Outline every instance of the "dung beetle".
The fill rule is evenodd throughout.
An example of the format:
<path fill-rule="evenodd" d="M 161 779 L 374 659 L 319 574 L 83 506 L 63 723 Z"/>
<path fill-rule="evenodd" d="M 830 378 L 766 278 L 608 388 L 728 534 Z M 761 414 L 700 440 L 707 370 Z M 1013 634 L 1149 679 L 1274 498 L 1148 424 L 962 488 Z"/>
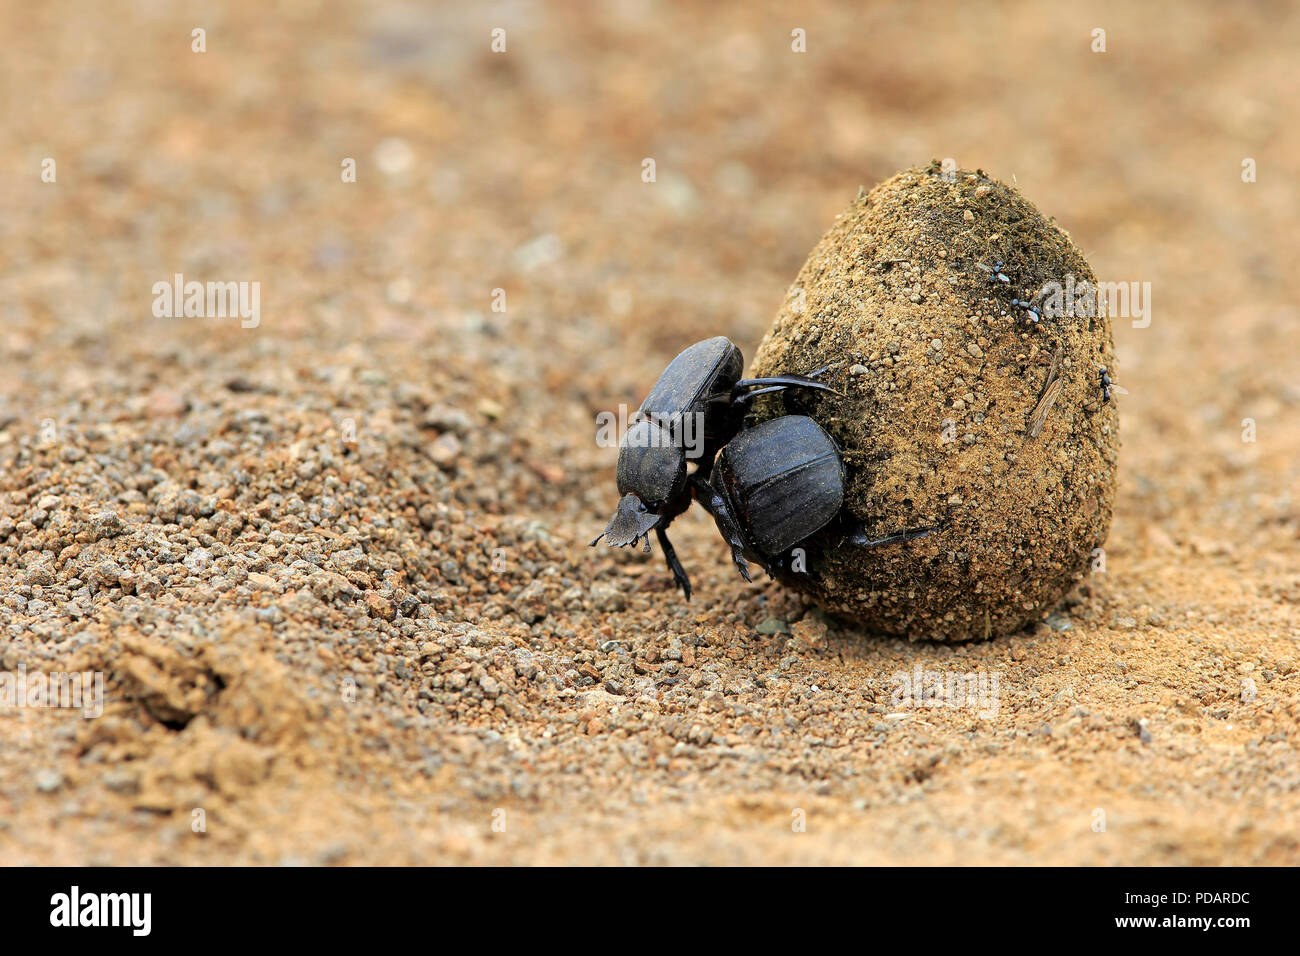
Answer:
<path fill-rule="evenodd" d="M 689 507 L 693 492 L 692 479 L 709 477 L 716 454 L 741 428 L 747 402 L 755 396 L 794 387 L 833 391 L 815 378 L 826 370 L 822 368 L 808 375 L 789 374 L 742 380 L 743 357 L 739 348 L 722 335 L 690 345 L 670 362 L 635 415 L 633 424 L 621 439 L 616 477 L 620 500 L 604 532 L 590 543 L 594 547 L 603 537 L 610 547 L 621 547 L 641 541 L 649 552 L 648 532 L 654 530 L 674 579 L 689 601 L 692 586 L 665 532 L 672 521 Z M 698 462 L 696 473 L 688 476 L 688 460 L 693 456 Z M 688 438 L 699 439 L 693 455 L 688 455 Z"/>
<path fill-rule="evenodd" d="M 720 451 L 709 482 L 696 482 L 700 503 L 713 517 L 723 537 L 731 547 L 733 559 L 745 580 L 750 580 L 745 556 L 752 557 L 768 569 L 789 549 L 826 526 L 838 515 L 843 503 L 844 471 L 839 451 L 831 438 L 810 417 L 790 415 L 772 419 L 741 432 Z"/>
<path fill-rule="evenodd" d="M 733 559 L 743 578 L 751 580 L 746 559 L 756 560 L 770 575 L 786 566 L 786 556 L 796 545 L 837 521 L 842 521 L 845 473 L 839 450 L 832 438 L 810 417 L 788 414 L 745 429 L 720 450 L 709 480 L 692 475 L 698 501 L 713 516 L 722 536 L 731 547 Z M 859 526 L 848 533 L 847 540 L 858 547 L 872 547 L 921 538 L 941 529 L 937 527 L 915 529 L 871 540 Z"/>

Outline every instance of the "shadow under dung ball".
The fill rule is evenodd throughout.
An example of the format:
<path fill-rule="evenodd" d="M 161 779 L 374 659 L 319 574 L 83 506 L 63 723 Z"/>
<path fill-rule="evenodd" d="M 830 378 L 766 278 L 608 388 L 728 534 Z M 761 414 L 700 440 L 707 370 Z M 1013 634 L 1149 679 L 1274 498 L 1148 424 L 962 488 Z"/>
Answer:
<path fill-rule="evenodd" d="M 833 364 L 827 378 L 841 394 L 789 398 L 790 410 L 812 415 L 839 444 L 846 469 L 845 510 L 874 538 L 934 525 L 942 529 L 918 540 L 862 550 L 829 528 L 807 542 L 805 572 L 784 572 L 781 579 L 827 610 L 872 630 L 917 639 L 957 641 L 1007 634 L 1050 612 L 1101 555 L 1113 512 L 1119 423 L 1114 399 L 1103 401 L 1102 368 L 1115 377 L 1112 332 L 1088 286 L 1096 277 L 1069 237 L 1012 188 L 978 172 L 946 172 L 934 165 L 902 172 L 855 201 L 813 250 L 753 361 L 754 376 L 806 371 Z M 779 399 L 764 399 L 758 418 L 775 417 L 785 411 Z M 1061 315 L 1066 289 L 1074 293 L 1073 314 Z"/>

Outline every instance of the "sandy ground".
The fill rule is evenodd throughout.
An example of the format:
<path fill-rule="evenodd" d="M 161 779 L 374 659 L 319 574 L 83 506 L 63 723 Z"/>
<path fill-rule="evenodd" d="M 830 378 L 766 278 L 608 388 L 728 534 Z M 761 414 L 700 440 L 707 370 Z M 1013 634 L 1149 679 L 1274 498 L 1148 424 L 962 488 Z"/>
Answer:
<path fill-rule="evenodd" d="M 812 7 L 793 17 L 781 5 L 573 4 L 121 4 L 0 5 L 6 46 L 0 202 L 0 673 L 95 670 L 104 676 L 103 715 L 25 706 L 0 709 L 0 863 L 1295 863 L 1300 860 L 1300 656 L 1297 652 L 1300 292 L 1293 254 L 1300 142 L 1294 107 L 1300 22 L 1289 5 L 1071 5 Z M 857 192 L 906 167 L 948 157 L 1011 182 L 1070 232 L 1102 279 L 1152 283 L 1150 325 L 1116 324 L 1121 483 L 1104 568 L 1047 619 L 1013 637 L 955 647 L 882 639 L 821 617 L 771 581 L 740 582 L 708 517 L 688 514 L 674 536 L 698 591 L 689 607 L 674 593 L 658 556 L 587 549 L 613 505 L 613 451 L 593 442 L 595 414 L 638 402 L 668 358 L 698 337 L 728 334 L 751 356 L 810 248 Z M 260 319 L 155 317 L 153 287 L 179 272 L 188 280 L 260 282 Z M 997 708 L 912 707 L 896 691 L 915 669 L 998 679 Z M 506 29 L 506 53 L 491 52 L 493 28 Z"/>

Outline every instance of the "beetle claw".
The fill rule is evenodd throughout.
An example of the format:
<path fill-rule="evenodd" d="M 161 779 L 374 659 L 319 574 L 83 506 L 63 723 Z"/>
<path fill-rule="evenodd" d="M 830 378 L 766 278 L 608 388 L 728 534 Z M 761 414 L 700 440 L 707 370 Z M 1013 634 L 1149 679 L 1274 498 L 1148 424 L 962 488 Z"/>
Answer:
<path fill-rule="evenodd" d="M 746 582 L 752 582 L 752 578 L 749 571 L 747 562 L 744 557 L 741 549 L 738 544 L 732 543 L 733 560 L 742 576 Z"/>

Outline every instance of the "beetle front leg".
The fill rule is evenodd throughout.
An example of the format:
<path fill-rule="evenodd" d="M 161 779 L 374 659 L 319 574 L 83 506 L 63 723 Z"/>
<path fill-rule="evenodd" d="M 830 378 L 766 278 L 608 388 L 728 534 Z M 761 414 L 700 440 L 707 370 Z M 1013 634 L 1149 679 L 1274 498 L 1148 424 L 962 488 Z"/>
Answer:
<path fill-rule="evenodd" d="M 831 367 L 827 365 L 815 370 L 807 375 L 788 373 L 751 379 L 743 379 L 735 383 L 729 395 L 732 405 L 742 405 L 754 397 L 791 388 L 805 388 L 825 391 L 838 394 L 835 389 L 817 379 Z"/>
<path fill-rule="evenodd" d="M 731 548 L 733 560 L 743 578 L 748 582 L 752 582 L 744 552 L 744 542 L 738 526 L 721 495 L 713 488 L 711 484 L 696 473 L 691 476 L 691 485 L 700 504 L 714 519 L 725 539 Z"/>
<path fill-rule="evenodd" d="M 674 548 L 668 538 L 666 532 L 663 528 L 656 528 L 656 534 L 665 558 L 668 567 L 673 576 L 675 582 L 683 591 L 685 600 L 690 601 L 692 592 L 691 585 L 688 577 L 675 552 Z"/>

